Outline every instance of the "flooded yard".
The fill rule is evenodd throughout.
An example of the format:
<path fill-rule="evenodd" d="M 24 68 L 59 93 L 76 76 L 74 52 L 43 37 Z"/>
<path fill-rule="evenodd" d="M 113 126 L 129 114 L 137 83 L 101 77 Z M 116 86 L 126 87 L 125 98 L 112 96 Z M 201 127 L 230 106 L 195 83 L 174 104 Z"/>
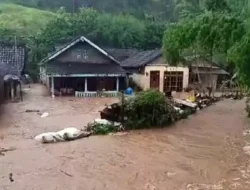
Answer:
<path fill-rule="evenodd" d="M 13 148 L 14 150 L 5 153 L 5 157 L 0 155 L 0 189 L 7 190 L 116 190 L 201 190 L 226 189 L 250 190 L 250 170 L 249 157 L 244 153 L 243 148 L 248 140 L 242 133 L 248 126 L 248 122 L 244 114 L 244 101 L 224 100 L 191 116 L 187 119 L 181 121 L 170 127 L 161 129 L 134 131 L 122 136 L 95 136 L 70 142 L 51 144 L 40 144 L 33 140 L 34 136 L 44 132 L 57 131 L 70 126 L 82 128 L 90 121 L 100 116 L 98 111 L 108 104 L 118 100 L 113 98 L 61 98 L 51 99 L 46 93 L 45 87 L 40 85 L 33 85 L 30 90 L 26 90 L 23 102 L 6 104 L 2 106 L 2 113 L 0 119 L 0 148 Z M 26 109 L 37 109 L 43 112 L 48 112 L 49 116 L 43 119 L 36 113 L 26 113 Z M 13 174 L 13 183 L 9 178 L 9 173 Z"/>

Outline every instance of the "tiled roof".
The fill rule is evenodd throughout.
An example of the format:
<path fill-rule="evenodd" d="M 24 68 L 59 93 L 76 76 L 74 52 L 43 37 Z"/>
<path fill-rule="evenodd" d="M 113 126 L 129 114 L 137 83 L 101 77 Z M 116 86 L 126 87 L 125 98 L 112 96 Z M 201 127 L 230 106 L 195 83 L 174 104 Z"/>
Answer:
<path fill-rule="evenodd" d="M 126 67 L 137 67 L 144 66 L 149 63 L 153 61 L 157 58 L 161 56 L 162 55 L 161 50 L 148 50 L 146 51 L 142 51 L 135 54 L 121 62 L 121 66 L 125 68 Z"/>
<path fill-rule="evenodd" d="M 18 46 L 7 44 L 1 44 L 0 42 L 0 70 L 6 74 L 10 74 L 20 76 L 24 69 L 27 57 L 26 50 L 25 46 Z"/>
<path fill-rule="evenodd" d="M 128 58 L 134 55 L 140 51 L 136 49 L 125 49 L 109 48 L 102 48 L 111 55 L 117 60 L 121 62 L 122 61 L 123 61 Z"/>
<path fill-rule="evenodd" d="M 61 75 L 81 74 L 126 74 L 126 72 L 117 64 L 95 64 L 91 63 L 89 64 L 73 62 L 72 63 L 66 62 L 54 62 L 46 65 L 47 72 L 48 74 Z"/>

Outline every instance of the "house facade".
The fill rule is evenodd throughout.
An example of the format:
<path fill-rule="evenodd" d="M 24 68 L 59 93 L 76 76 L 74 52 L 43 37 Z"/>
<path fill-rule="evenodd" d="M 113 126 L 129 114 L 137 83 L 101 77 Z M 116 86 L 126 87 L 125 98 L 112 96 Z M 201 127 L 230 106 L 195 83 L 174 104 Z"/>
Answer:
<path fill-rule="evenodd" d="M 125 60 L 121 63 L 124 69 L 131 73 L 130 77 L 133 79 L 136 84 L 140 86 L 143 90 L 152 89 L 156 89 L 162 92 L 175 91 L 180 92 L 188 86 L 189 78 L 189 67 L 172 67 L 167 65 L 162 55 L 160 50 L 150 50 L 148 51 L 143 51 L 133 55 L 129 58 Z"/>
<path fill-rule="evenodd" d="M 86 97 L 99 96 L 101 92 L 108 96 L 116 96 L 120 90 L 125 89 L 126 85 L 126 71 L 120 66 L 120 62 L 117 60 L 105 50 L 99 47 L 83 36 L 59 49 L 43 60 L 40 69 L 40 76 L 41 82 L 50 88 L 52 97 L 56 95 L 72 95 Z"/>
<path fill-rule="evenodd" d="M 156 89 L 164 93 L 173 91 L 182 92 L 191 85 L 197 83 L 197 78 L 199 79 L 198 83 L 208 87 L 212 79 L 213 88 L 216 89 L 218 78 L 227 74 L 225 71 L 215 66 L 207 61 L 201 60 L 192 61 L 186 64 L 190 66 L 181 66 L 173 67 L 168 65 L 162 55 L 161 50 L 151 50 L 143 51 L 132 49 L 119 49 L 101 48 L 83 36 L 76 40 L 59 48 L 43 60 L 40 69 L 40 78 L 42 83 L 50 88 L 52 97 L 56 95 L 72 95 L 84 97 L 98 96 L 104 93 L 108 96 L 116 96 L 120 90 L 124 90 L 127 86 L 127 76 L 133 79 L 134 82 L 144 90 L 149 89 Z"/>
<path fill-rule="evenodd" d="M 131 73 L 130 77 L 144 90 L 149 89 L 156 89 L 164 93 L 172 91 L 178 92 L 182 92 L 185 88 L 195 86 L 197 83 L 205 88 L 210 87 L 215 91 L 218 87 L 219 79 L 224 77 L 229 74 L 222 69 L 221 69 L 214 63 L 205 59 L 196 59 L 190 60 L 184 65 L 188 66 L 180 66 L 174 67 L 167 64 L 160 50 L 150 50 L 148 51 L 142 51 L 134 54 L 130 57 L 121 62 L 124 69 Z"/>

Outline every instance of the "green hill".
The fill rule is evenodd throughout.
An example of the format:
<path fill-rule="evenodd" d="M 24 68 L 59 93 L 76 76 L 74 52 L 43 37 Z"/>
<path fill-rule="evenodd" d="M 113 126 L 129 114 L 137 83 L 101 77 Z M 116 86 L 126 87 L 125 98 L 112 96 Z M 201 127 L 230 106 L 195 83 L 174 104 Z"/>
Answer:
<path fill-rule="evenodd" d="M 48 11 L 45 11 L 33 8 L 25 7 L 21 5 L 11 4 L 5 3 L 1 3 L 0 6 L 0 25 L 1 29 L 5 29 L 15 31 L 17 34 L 22 35 L 28 35 L 37 33 L 40 29 L 44 27 L 53 17 L 56 17 L 56 14 Z"/>

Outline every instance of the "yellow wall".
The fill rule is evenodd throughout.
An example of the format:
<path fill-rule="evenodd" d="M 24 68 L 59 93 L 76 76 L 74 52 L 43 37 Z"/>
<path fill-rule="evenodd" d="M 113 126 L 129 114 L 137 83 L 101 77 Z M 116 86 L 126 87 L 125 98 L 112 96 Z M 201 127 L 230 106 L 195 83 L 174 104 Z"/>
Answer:
<path fill-rule="evenodd" d="M 146 90 L 150 88 L 150 71 L 160 71 L 160 91 L 163 92 L 164 80 L 164 72 L 167 71 L 182 71 L 184 75 L 183 76 L 183 88 L 184 88 L 188 87 L 189 75 L 189 68 L 187 67 L 172 67 L 165 65 L 167 64 L 161 64 L 164 63 L 163 58 L 159 58 L 152 64 L 154 65 L 149 65 L 145 67 L 145 71 L 144 74 L 133 74 L 132 77 L 135 82 L 143 89 Z M 147 77 L 146 74 L 146 73 L 148 73 Z"/>

